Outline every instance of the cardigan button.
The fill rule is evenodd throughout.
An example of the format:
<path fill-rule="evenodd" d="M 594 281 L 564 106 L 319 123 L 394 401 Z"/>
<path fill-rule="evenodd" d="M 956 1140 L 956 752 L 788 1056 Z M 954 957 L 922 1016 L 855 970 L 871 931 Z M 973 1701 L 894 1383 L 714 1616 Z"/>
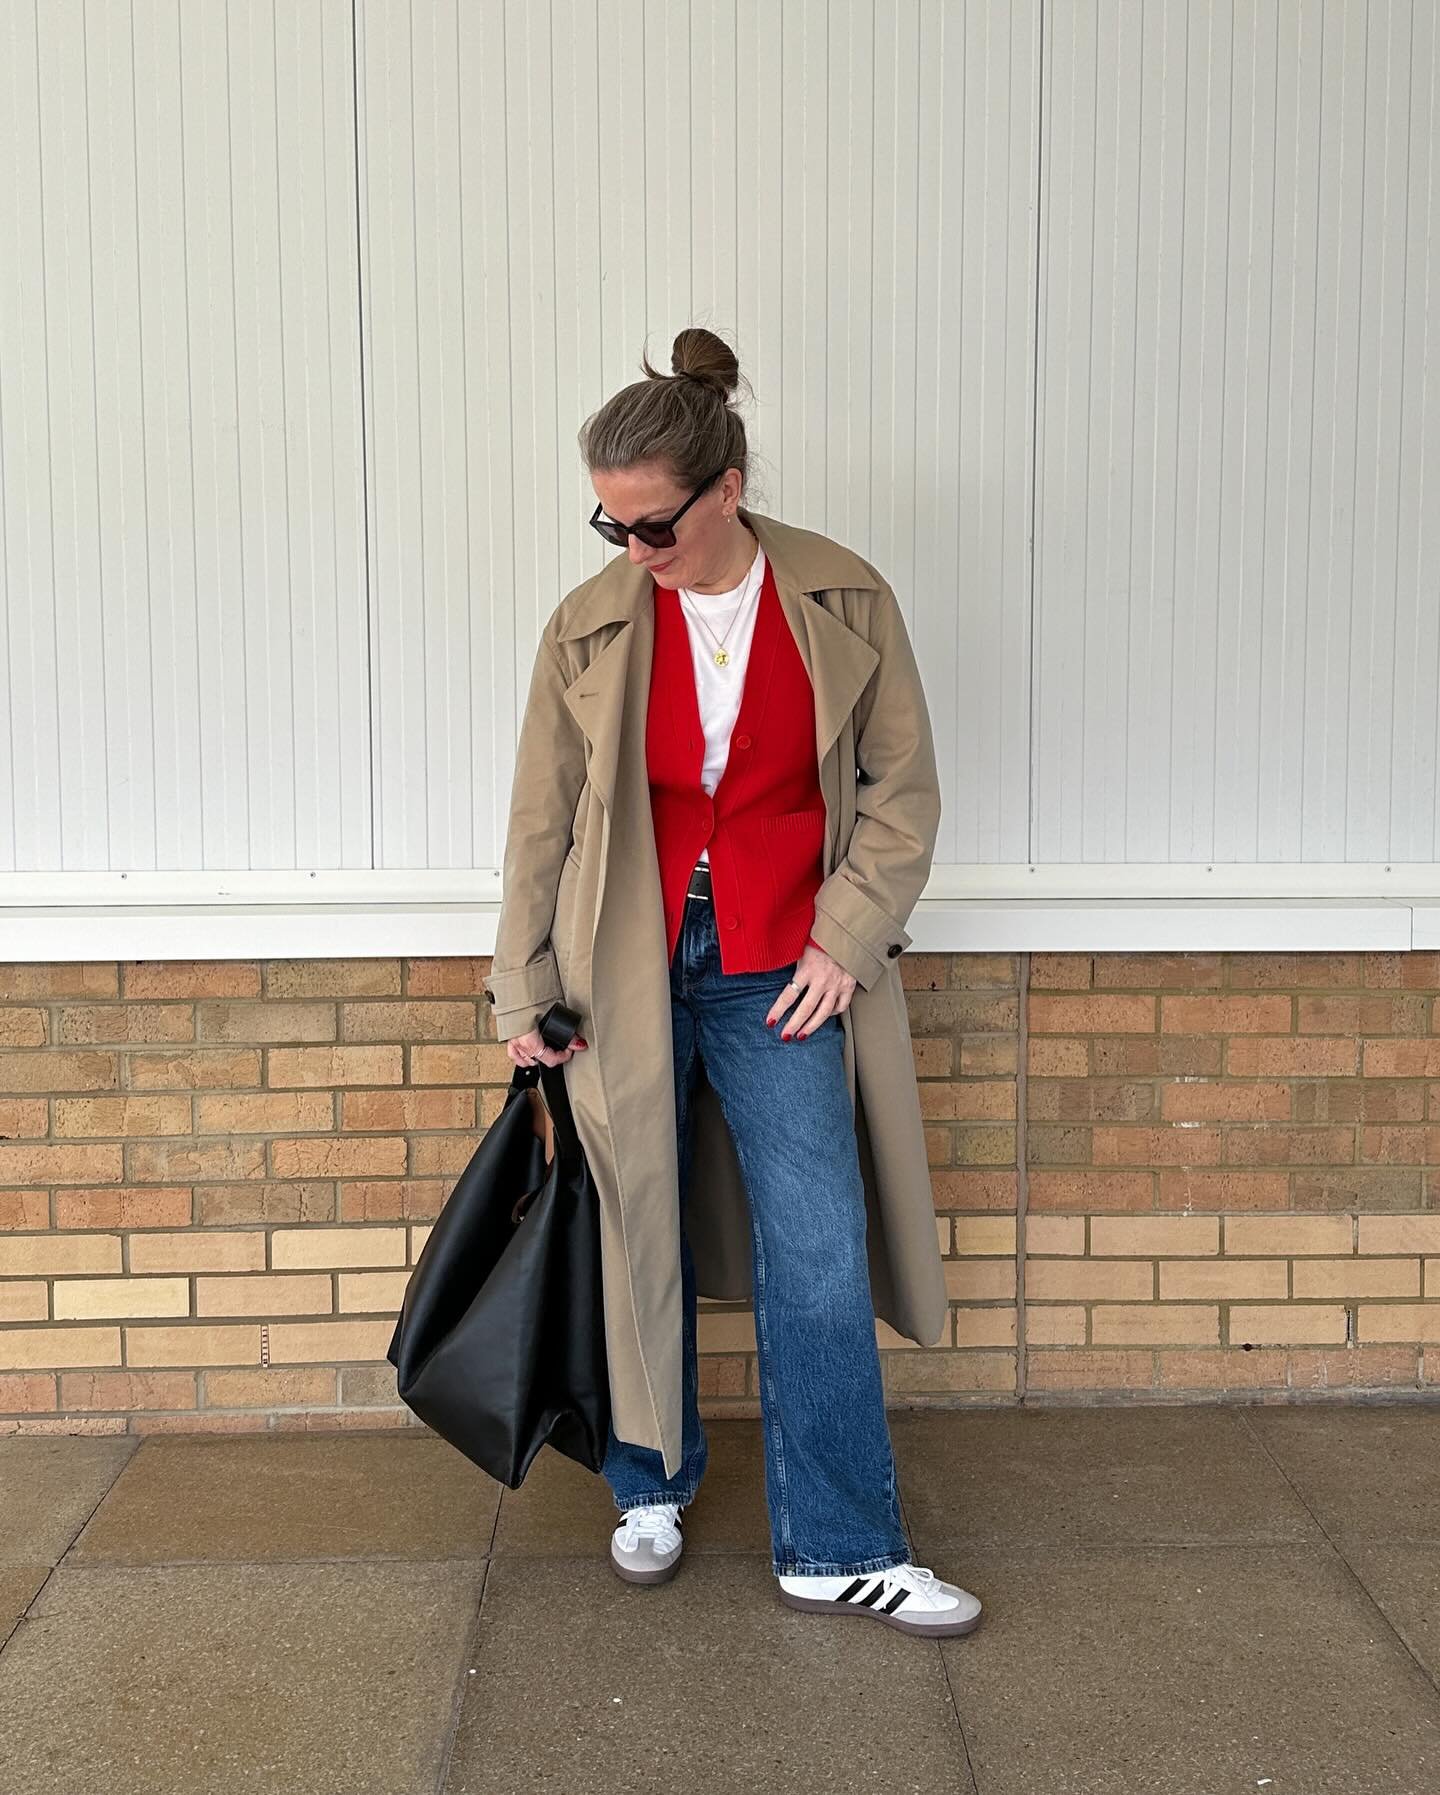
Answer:
<path fill-rule="evenodd" d="M 737 918 L 733 915 L 728 915 L 723 918 L 723 926 L 730 929 L 737 927 Z"/>
<path fill-rule="evenodd" d="M 897 956 L 903 951 L 901 943 L 892 943 L 887 948 L 887 956 L 892 958 Z"/>
<path fill-rule="evenodd" d="M 736 744 L 739 748 L 745 749 L 751 747 L 751 737 L 747 734 L 740 734 L 735 738 Z"/>

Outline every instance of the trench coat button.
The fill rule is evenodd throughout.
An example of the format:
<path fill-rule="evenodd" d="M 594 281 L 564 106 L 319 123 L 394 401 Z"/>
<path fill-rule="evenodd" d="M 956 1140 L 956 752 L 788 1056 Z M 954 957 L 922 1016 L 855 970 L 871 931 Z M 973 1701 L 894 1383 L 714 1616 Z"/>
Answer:
<path fill-rule="evenodd" d="M 891 943 L 887 948 L 887 956 L 892 958 L 898 956 L 903 950 L 901 944 L 897 943 Z"/>
<path fill-rule="evenodd" d="M 494 995 L 492 991 L 487 988 L 483 988 L 483 994 L 486 999 L 493 1003 L 494 1001 Z"/>

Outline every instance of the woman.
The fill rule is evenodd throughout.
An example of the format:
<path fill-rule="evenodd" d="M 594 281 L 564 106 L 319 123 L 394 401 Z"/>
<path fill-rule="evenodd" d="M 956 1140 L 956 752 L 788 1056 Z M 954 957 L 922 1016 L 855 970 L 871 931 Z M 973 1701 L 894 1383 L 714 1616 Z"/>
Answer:
<path fill-rule="evenodd" d="M 566 597 L 543 631 L 517 754 L 490 996 L 499 1037 L 516 1065 L 568 1063 L 567 1091 L 600 1197 L 613 1420 L 603 1470 L 622 1518 L 609 1543 L 612 1568 L 635 1584 L 668 1581 L 682 1554 L 681 1516 L 702 1478 L 708 1452 L 697 1406 L 696 1296 L 753 1297 L 774 1568 L 782 1601 L 802 1610 L 866 1614 L 927 1638 L 971 1631 L 979 1600 L 912 1563 L 902 1524 L 874 1325 L 876 1312 L 927 1345 L 940 1335 L 945 1299 L 897 957 L 910 940 L 902 927 L 927 876 L 940 812 L 932 742 L 913 654 L 889 586 L 848 548 L 745 509 L 746 432 L 730 401 L 740 379 L 735 355 L 711 332 L 690 328 L 675 339 L 670 377 L 650 368 L 588 419 L 579 439 L 597 500 L 590 524 L 627 553 Z M 545 1047 L 534 1021 L 557 996 L 582 1013 L 588 1033 L 563 1052 Z"/>

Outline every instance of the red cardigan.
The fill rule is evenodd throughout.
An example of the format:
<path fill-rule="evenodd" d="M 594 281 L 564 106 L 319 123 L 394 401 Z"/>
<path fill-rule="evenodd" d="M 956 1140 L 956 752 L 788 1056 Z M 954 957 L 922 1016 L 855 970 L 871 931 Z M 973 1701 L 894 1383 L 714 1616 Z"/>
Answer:
<path fill-rule="evenodd" d="M 669 958 L 677 946 L 689 879 L 702 847 L 708 850 L 722 970 L 727 973 L 787 967 L 803 953 L 814 918 L 813 898 L 822 881 L 825 809 L 818 777 L 812 685 L 780 602 L 768 559 L 725 770 L 712 797 L 701 784 L 705 748 L 688 627 L 677 591 L 654 585 L 655 634 L 646 728 L 647 764 Z"/>

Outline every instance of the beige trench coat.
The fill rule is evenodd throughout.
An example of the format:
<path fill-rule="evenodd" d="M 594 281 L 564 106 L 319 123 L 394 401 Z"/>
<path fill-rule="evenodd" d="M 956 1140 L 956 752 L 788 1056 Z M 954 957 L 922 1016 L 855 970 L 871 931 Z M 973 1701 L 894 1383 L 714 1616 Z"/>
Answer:
<path fill-rule="evenodd" d="M 543 628 L 517 748 L 493 967 L 486 988 L 501 1041 L 525 1032 L 556 998 L 579 1011 L 588 1045 L 564 1064 L 567 1092 L 600 1199 L 606 1329 L 614 1429 L 620 1438 L 661 1451 L 667 1478 L 679 1468 L 682 1425 L 682 1290 L 669 967 L 644 748 L 654 633 L 652 578 L 622 555 L 566 596 Z M 812 681 L 826 832 L 813 935 L 858 982 L 841 1024 L 866 1200 L 874 1312 L 917 1344 L 938 1344 L 948 1309 L 898 956 L 912 941 L 904 926 L 929 875 L 941 809 L 931 727 L 915 657 L 893 590 L 865 560 L 833 540 L 741 508 L 773 568 L 782 608 Z M 728 1127 L 702 1067 L 695 1102 L 695 1151 L 686 1220 L 700 1296 L 752 1300 L 751 1232 L 742 1174 Z"/>

